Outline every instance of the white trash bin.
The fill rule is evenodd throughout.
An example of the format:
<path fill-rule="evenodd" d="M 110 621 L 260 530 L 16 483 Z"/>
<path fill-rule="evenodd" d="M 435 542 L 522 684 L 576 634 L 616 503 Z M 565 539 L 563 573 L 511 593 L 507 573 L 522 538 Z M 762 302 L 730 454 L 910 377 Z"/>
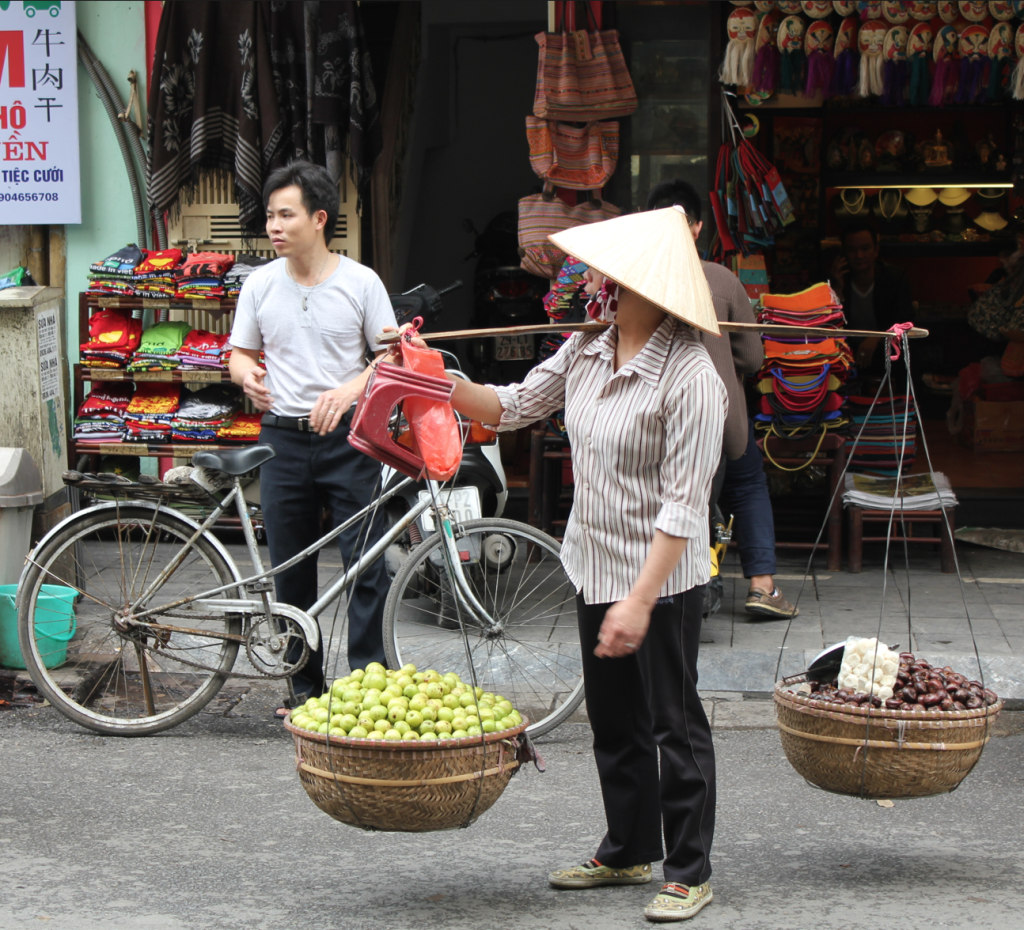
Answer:
<path fill-rule="evenodd" d="M 30 548 L 33 513 L 35 507 L 43 502 L 41 475 L 34 460 L 24 448 L 0 447 L 0 584 L 16 584 L 19 580 L 26 556 Z"/>

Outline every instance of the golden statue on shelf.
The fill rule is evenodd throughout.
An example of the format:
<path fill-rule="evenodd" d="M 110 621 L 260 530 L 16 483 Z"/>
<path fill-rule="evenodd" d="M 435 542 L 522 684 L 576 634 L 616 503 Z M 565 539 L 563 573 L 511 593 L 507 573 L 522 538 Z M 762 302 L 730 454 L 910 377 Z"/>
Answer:
<path fill-rule="evenodd" d="M 925 170 L 949 170 L 953 164 L 951 157 L 951 147 L 943 138 L 941 130 L 936 130 L 936 134 L 934 139 L 924 141 L 918 146 L 918 150 L 924 162 Z"/>

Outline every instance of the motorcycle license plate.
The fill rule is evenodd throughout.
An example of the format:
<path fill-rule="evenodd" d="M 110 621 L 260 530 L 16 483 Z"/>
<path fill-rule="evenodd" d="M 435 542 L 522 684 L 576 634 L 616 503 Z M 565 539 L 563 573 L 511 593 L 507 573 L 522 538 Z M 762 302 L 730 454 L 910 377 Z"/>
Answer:
<path fill-rule="evenodd" d="M 460 523 L 481 518 L 482 514 L 480 495 L 478 490 L 475 486 L 442 490 L 438 496 L 438 503 L 448 507 L 453 522 Z M 424 511 L 420 518 L 424 534 L 435 532 L 435 527 L 432 508 Z M 431 497 L 429 491 L 419 491 L 419 501 L 429 501 Z"/>
<path fill-rule="evenodd" d="M 521 360 L 530 360 L 535 357 L 533 336 L 529 334 L 520 334 L 516 335 L 499 335 L 495 337 L 495 361 Z"/>

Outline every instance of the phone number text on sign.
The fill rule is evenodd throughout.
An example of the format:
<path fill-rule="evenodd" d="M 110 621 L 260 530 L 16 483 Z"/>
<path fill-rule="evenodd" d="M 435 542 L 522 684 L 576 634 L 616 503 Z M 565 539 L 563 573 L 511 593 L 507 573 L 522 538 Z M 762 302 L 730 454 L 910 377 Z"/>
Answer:
<path fill-rule="evenodd" d="M 81 212 L 78 124 L 76 4 L 71 0 L 31 0 L 27 2 L 0 0 L 0 202 L 6 205 L 0 215 L 0 225 L 81 223 Z"/>

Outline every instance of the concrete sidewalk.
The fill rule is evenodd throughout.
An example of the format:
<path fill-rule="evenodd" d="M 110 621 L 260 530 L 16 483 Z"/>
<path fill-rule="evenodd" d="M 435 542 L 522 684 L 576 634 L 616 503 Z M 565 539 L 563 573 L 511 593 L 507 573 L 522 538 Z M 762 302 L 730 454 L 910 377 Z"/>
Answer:
<path fill-rule="evenodd" d="M 1004 698 L 1024 699 L 1024 555 L 960 543 L 956 546 L 963 582 L 962 592 L 957 576 L 940 574 L 938 554 L 911 553 L 909 580 L 902 550 L 891 554 L 892 566 L 887 579 L 882 571 L 882 549 L 866 550 L 863 574 L 824 572 L 825 555 L 819 555 L 806 581 L 807 556 L 780 556 L 777 583 L 791 602 L 799 601 L 800 616 L 792 621 L 759 620 L 743 612 L 748 585 L 739 573 L 736 553 L 729 552 L 723 570 L 725 588 L 722 609 L 705 621 L 699 666 L 701 690 L 759 692 L 771 691 L 782 648 L 781 675 L 799 673 L 822 648 L 844 640 L 850 635 L 875 636 L 930 661 L 976 677 L 975 642 L 987 684 Z"/>

